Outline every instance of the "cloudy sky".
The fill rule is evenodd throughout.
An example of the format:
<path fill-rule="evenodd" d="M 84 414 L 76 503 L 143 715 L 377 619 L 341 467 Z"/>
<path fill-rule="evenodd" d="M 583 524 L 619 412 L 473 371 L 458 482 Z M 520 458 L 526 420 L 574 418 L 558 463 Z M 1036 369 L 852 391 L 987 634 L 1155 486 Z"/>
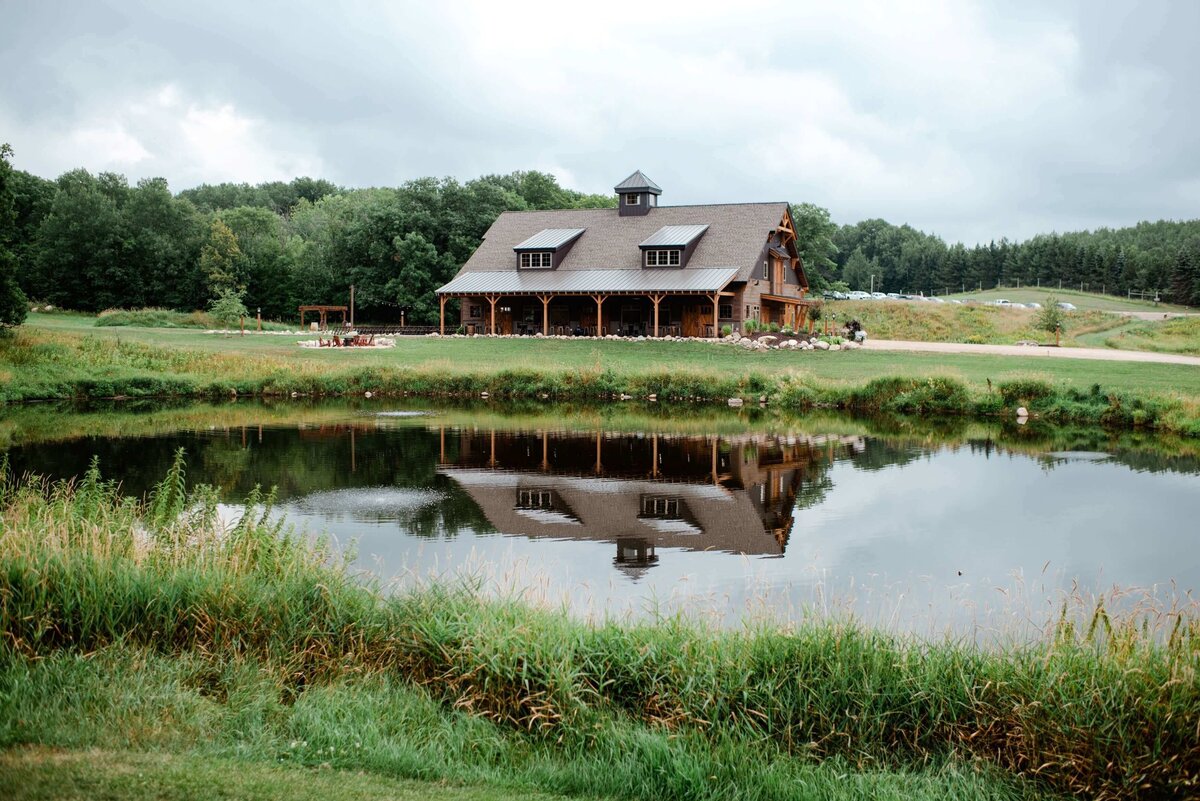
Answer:
<path fill-rule="evenodd" d="M 468 177 L 530 168 L 550 171 L 569 187 L 603 193 L 637 167 L 664 187 L 663 204 L 790 199 L 825 205 L 839 223 L 879 216 L 965 241 L 1200 215 L 1200 2 L 1004 2 L 662 2 L 546 3 L 492 2 L 182 3 L 46 2 L 7 3 L 0 17 L 0 139 L 14 145 L 16 166 L 51 178 L 72 167 L 119 171 L 132 179 L 164 175 L 176 190 L 206 182 L 284 179 L 307 174 L 350 186 L 393 185 L 421 175 Z"/>

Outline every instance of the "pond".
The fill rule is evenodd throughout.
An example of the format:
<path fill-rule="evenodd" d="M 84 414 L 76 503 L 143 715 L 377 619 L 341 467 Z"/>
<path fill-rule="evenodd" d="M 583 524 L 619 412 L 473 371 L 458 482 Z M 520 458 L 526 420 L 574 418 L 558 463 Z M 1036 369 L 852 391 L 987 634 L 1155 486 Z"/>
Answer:
<path fill-rule="evenodd" d="M 355 552 L 355 564 L 396 587 L 433 576 L 470 576 L 492 591 L 511 592 L 582 615 L 628 617 L 683 611 L 727 626 L 751 619 L 796 620 L 807 614 L 852 614 L 874 625 L 914 632 L 1010 632 L 1052 621 L 1066 598 L 1090 605 L 1100 595 L 1111 603 L 1185 603 L 1200 584 L 1200 443 L 966 422 L 864 421 L 841 417 L 794 418 L 758 410 L 707 411 L 467 408 L 404 408 L 386 403 L 269 407 L 246 404 L 161 410 L 19 411 L 5 414 L 7 453 L 13 470 L 57 477 L 79 476 L 92 458 L 131 495 L 143 495 L 163 476 L 177 448 L 186 450 L 189 482 L 218 486 L 226 503 L 237 504 L 257 485 L 276 487 L 280 509 L 297 528 L 329 535 Z"/>

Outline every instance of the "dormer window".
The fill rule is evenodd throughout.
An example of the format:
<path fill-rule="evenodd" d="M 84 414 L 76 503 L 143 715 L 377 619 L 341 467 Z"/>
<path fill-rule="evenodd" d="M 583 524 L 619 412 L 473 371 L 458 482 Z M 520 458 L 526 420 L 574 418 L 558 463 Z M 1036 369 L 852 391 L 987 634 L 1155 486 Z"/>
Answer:
<path fill-rule="evenodd" d="M 633 206 L 641 205 L 641 195 L 636 193 L 628 193 L 624 195 L 624 201 L 626 205 Z"/>
<path fill-rule="evenodd" d="M 548 269 L 552 267 L 553 259 L 553 254 L 549 251 L 520 252 L 520 267 L 526 269 Z"/>
<path fill-rule="evenodd" d="M 645 263 L 647 267 L 657 267 L 680 266 L 681 262 L 681 250 L 677 249 L 666 249 L 658 250 L 650 249 L 645 251 L 646 260 Z"/>

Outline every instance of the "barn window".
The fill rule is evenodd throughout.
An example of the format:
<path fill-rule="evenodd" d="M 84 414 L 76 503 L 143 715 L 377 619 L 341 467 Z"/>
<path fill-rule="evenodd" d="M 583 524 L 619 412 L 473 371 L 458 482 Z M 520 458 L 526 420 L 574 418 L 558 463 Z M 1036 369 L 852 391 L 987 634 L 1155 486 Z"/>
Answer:
<path fill-rule="evenodd" d="M 625 205 L 633 206 L 641 204 L 641 195 L 636 193 L 628 193 L 624 195 Z"/>
<path fill-rule="evenodd" d="M 646 266 L 652 267 L 657 266 L 661 267 L 668 266 L 679 266 L 681 262 L 681 251 L 676 249 L 670 250 L 646 250 Z"/>
<path fill-rule="evenodd" d="M 520 266 L 523 268 L 548 268 L 552 267 L 552 253 L 548 251 L 544 252 L 524 252 L 520 254 Z"/>
<path fill-rule="evenodd" d="M 732 304 L 721 304 L 719 307 L 719 317 L 722 319 L 733 319 L 733 308 Z"/>

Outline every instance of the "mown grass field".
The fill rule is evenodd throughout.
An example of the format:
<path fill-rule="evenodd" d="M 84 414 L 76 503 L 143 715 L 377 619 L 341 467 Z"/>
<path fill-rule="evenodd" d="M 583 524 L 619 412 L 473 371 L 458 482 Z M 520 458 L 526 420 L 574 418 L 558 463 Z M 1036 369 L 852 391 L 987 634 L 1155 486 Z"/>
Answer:
<path fill-rule="evenodd" d="M 1143 427 L 1200 437 L 1200 370 L 1189 366 L 1127 362 L 1105 362 L 1016 356 L 865 351 L 750 353 L 734 346 L 697 342 L 404 337 L 391 350 L 301 349 L 294 335 L 223 336 L 179 329 L 94 328 L 86 317 L 47 314 L 0 340 L 0 401 L 166 397 L 406 395 L 448 398 L 478 397 L 482 392 L 503 399 L 597 401 L 624 395 L 668 401 L 723 402 L 732 396 L 753 402 L 763 397 L 790 409 L 837 408 L 863 412 L 1011 416 L 1020 405 L 1057 422 L 1100 424 L 1110 427 Z"/>
<path fill-rule="evenodd" d="M 1070 608 L 1042 640 L 990 650 L 955 641 L 909 641 L 819 614 L 791 631 L 764 626 L 722 633 L 679 618 L 634 625 L 576 622 L 559 611 L 480 597 L 468 588 L 428 587 L 393 596 L 347 572 L 338 555 L 322 543 L 288 533 L 268 512 L 269 498 L 251 499 L 242 520 L 228 531 L 218 527 L 212 490 L 185 491 L 180 460 L 146 502 L 127 500 L 94 469 L 72 485 L 0 477 L 0 774 L 47 793 L 59 770 L 44 763 L 59 755 L 63 787 L 114 788 L 114 796 L 180 797 L 223 769 L 240 772 L 226 797 L 252 797 L 302 784 L 314 770 L 363 772 L 343 782 L 369 795 L 387 779 L 449 783 L 446 798 L 509 798 L 516 792 L 656 800 L 732 798 L 1033 799 L 1060 796 L 1187 799 L 1200 777 L 1198 623 L 1188 610 L 1145 609 L 1117 618 L 1100 607 Z M 107 768 L 89 771 L 88 755 L 98 748 L 115 755 Z"/>

